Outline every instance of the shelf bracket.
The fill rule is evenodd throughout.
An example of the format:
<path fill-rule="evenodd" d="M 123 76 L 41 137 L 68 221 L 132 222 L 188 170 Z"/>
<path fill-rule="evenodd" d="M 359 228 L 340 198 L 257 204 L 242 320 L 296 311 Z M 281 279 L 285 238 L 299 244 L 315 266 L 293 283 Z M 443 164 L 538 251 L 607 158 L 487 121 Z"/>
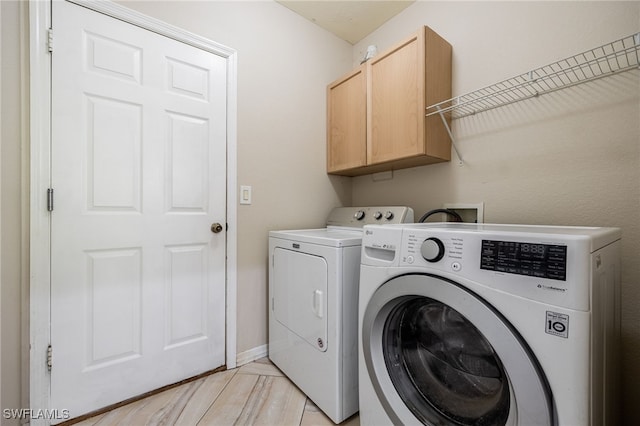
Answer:
<path fill-rule="evenodd" d="M 436 106 L 439 115 L 451 140 L 452 146 L 457 156 L 459 161 L 458 165 L 463 165 L 464 163 L 462 158 L 457 148 L 454 137 L 453 136 L 449 125 L 444 115 L 443 111 L 439 105 Z"/>

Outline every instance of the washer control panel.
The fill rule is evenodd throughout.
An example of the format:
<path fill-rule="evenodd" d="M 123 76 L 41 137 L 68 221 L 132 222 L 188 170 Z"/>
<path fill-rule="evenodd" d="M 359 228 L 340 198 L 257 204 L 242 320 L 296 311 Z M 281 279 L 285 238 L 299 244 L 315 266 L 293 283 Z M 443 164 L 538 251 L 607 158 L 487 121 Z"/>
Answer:
<path fill-rule="evenodd" d="M 438 275 L 461 284 L 474 282 L 486 287 L 542 302 L 573 309 L 589 310 L 591 295 L 590 275 L 600 267 L 600 250 L 608 250 L 611 244 L 619 244 L 620 232 L 618 228 L 603 228 L 518 225 L 446 223 L 386 225 L 364 227 L 361 262 L 362 267 L 387 267 L 391 273 L 422 273 Z"/>
<path fill-rule="evenodd" d="M 434 228 L 423 228 L 408 226 L 404 229 L 402 239 L 398 251 L 398 266 L 423 268 L 432 273 L 446 273 L 448 277 L 456 279 L 480 280 L 484 285 L 510 292 L 516 292 L 523 297 L 577 307 L 589 303 L 584 294 L 575 293 L 569 281 L 571 270 L 571 246 L 565 242 L 519 235 L 494 235 L 468 231 L 467 227 L 453 225 L 449 230 Z"/>
<path fill-rule="evenodd" d="M 422 232 L 405 232 L 403 239 L 400 259 L 400 264 L 413 265 L 421 264 L 455 272 L 462 270 L 464 239 L 462 235 L 457 236 L 453 235 L 433 235 Z"/>
<path fill-rule="evenodd" d="M 485 270 L 564 281 L 566 280 L 567 266 L 567 245 L 561 245 L 513 241 L 483 240 L 482 240 L 480 268 Z"/>

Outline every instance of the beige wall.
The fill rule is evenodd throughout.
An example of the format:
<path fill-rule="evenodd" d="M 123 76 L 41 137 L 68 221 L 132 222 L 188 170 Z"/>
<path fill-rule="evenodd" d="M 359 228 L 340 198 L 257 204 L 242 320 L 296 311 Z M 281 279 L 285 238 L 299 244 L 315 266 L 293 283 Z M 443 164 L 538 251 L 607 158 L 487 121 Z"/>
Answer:
<path fill-rule="evenodd" d="M 470 203 L 485 202 L 485 222 L 617 226 L 623 229 L 622 335 L 623 398 L 625 424 L 633 424 L 640 418 L 640 311 L 640 265 L 638 261 L 640 245 L 640 71 L 636 70 L 538 98 L 455 121 L 454 132 L 465 165 L 459 166 L 456 159 L 449 163 L 396 171 L 392 180 L 373 183 L 371 176 L 353 178 L 353 205 L 384 204 L 407 204 L 415 209 L 417 217 L 429 210 L 450 202 Z M 453 93 L 457 96 L 631 34 L 640 30 L 640 2 L 417 2 L 354 47 L 354 62 L 360 59 L 370 43 L 383 50 L 422 25 L 428 25 L 453 45 Z"/>
<path fill-rule="evenodd" d="M 21 338 L 26 331 L 25 313 L 20 307 L 27 297 L 27 276 L 25 250 L 29 250 L 23 242 L 27 235 L 25 219 L 28 195 L 22 173 L 24 169 L 25 153 L 21 145 L 25 136 L 22 123 L 24 105 L 21 101 L 21 75 L 26 75 L 24 57 L 20 47 L 19 35 L 26 17 L 18 2 L 12 1 L 1 1 L 0 6 L 1 10 L 0 35 L 0 63 L 2 67 L 0 74 L 1 111 L 2 115 L 0 122 L 0 238 L 0 315 L 0 409 L 25 407 L 27 390 L 23 383 L 26 378 L 21 369 L 29 364 L 21 362 L 22 354 L 28 352 L 28 339 Z M 9 421 L 0 416 L 1 424 L 18 424 L 17 420 Z"/>

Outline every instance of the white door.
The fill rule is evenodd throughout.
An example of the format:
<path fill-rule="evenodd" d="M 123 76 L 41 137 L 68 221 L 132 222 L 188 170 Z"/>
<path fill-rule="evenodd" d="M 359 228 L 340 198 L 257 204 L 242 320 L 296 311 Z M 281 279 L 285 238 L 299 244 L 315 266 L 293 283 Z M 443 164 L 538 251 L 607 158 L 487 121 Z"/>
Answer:
<path fill-rule="evenodd" d="M 215 222 L 226 224 L 226 59 L 65 1 L 53 1 L 52 108 L 52 184 L 54 191 L 51 239 L 51 339 L 53 358 L 51 377 L 51 407 L 69 410 L 74 417 L 198 374 L 225 364 L 225 231 L 213 233 L 210 226 Z"/>

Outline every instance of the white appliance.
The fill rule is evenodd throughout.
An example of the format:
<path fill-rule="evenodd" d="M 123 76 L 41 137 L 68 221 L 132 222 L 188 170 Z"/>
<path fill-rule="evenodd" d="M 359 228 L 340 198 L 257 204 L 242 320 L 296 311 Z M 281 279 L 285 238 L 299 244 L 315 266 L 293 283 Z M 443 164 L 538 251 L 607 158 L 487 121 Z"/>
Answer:
<path fill-rule="evenodd" d="M 441 425 L 592 425 L 617 425 L 619 334 L 620 230 L 616 228 L 560 227 L 508 225 L 433 223 L 393 226 L 366 226 L 363 239 L 359 303 L 359 360 L 360 422 L 364 425 L 418 424 Z"/>
<path fill-rule="evenodd" d="M 362 230 L 363 225 L 369 223 L 400 223 L 413 221 L 413 211 L 406 207 L 363 207 L 359 208 L 336 208 L 330 213 L 326 228 L 305 230 L 273 231 L 269 232 L 269 358 L 323 411 L 337 424 L 358 411 L 357 354 L 357 306 Z"/>

